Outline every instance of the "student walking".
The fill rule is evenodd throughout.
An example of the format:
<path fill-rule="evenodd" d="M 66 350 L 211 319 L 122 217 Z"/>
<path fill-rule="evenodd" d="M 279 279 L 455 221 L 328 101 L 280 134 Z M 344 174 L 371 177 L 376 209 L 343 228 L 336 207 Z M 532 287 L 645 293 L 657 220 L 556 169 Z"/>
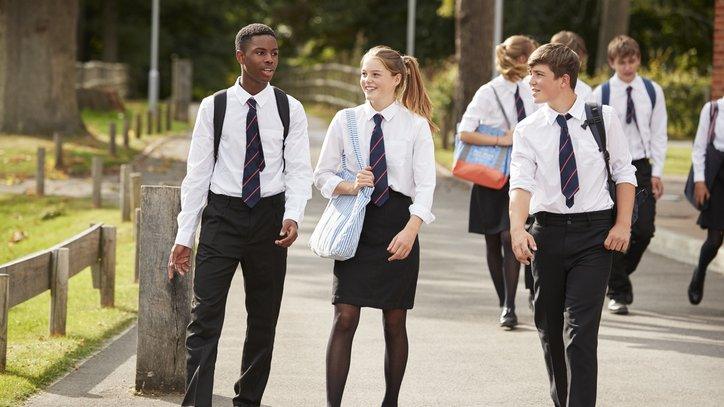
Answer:
<path fill-rule="evenodd" d="M 692 162 L 694 174 L 694 192 L 697 205 L 702 209 L 697 222 L 702 228 L 707 230 L 707 236 L 701 248 L 697 267 L 694 270 L 688 290 L 688 297 L 691 304 L 696 305 L 702 301 L 704 284 L 707 268 L 716 256 L 724 238 L 724 121 L 719 113 L 724 107 L 724 97 L 705 104 L 701 111 L 698 127 L 692 151 Z"/>
<path fill-rule="evenodd" d="M 408 341 L 406 329 L 406 311 L 413 308 L 418 275 L 420 250 L 417 236 L 422 222 L 430 223 L 435 219 L 431 211 L 435 184 L 435 168 L 434 147 L 431 131 L 437 129 L 431 120 L 431 103 L 424 86 L 417 60 L 382 45 L 371 49 L 362 57 L 360 85 L 367 101 L 362 105 L 338 112 L 329 126 L 314 175 L 314 184 L 327 199 L 342 194 L 355 195 L 364 187 L 374 188 L 366 211 L 360 239 L 355 256 L 345 261 L 335 261 L 333 291 L 334 319 L 327 349 L 326 369 L 327 406 L 340 406 L 349 369 L 352 343 L 359 320 L 361 306 L 382 310 L 385 343 L 385 377 L 386 387 L 382 406 L 396 406 L 408 356 Z M 357 129 L 364 168 L 358 168 L 350 135 L 350 128 Z M 338 175 L 343 166 L 357 173 L 355 182 L 346 182 Z"/>
<path fill-rule="evenodd" d="M 241 264 L 246 295 L 247 327 L 241 363 L 241 375 L 234 388 L 236 394 L 232 401 L 235 406 L 259 406 L 269 377 L 276 326 L 279 313 L 286 270 L 287 249 L 297 238 L 298 225 L 302 220 L 307 200 L 311 197 L 312 174 L 305 112 L 300 102 L 269 84 L 278 64 L 278 47 L 274 30 L 262 24 L 251 24 L 241 29 L 236 36 L 236 58 L 241 68 L 241 75 L 233 86 L 206 98 L 201 102 L 191 142 L 186 175 L 181 186 L 181 211 L 178 216 L 179 227 L 168 265 L 169 280 L 178 272 L 182 277 L 190 268 L 191 252 L 200 215 L 201 229 L 193 281 L 194 297 L 190 323 L 187 330 L 187 381 L 183 406 L 211 406 L 215 364 L 219 339 L 224 319 L 226 299 L 235 270 Z"/>
<path fill-rule="evenodd" d="M 576 54 L 562 44 L 546 44 L 534 51 L 528 62 L 531 72 L 530 83 L 535 101 L 544 105 L 515 127 L 511 162 L 510 199 L 511 238 L 514 252 L 519 261 L 532 265 L 535 289 L 534 318 L 539 334 L 549 377 L 551 398 L 556 406 L 590 407 L 595 405 L 597 384 L 597 346 L 599 325 L 613 251 L 624 252 L 629 242 L 635 185 L 636 181 L 624 133 L 613 109 L 607 106 L 587 105 L 574 92 L 580 63 Z M 535 221 L 529 233 L 524 226 L 529 213 L 534 215 Z M 610 160 L 599 151 L 599 142 L 610 154 Z M 609 188 L 609 182 L 615 182 L 615 203 Z"/>
<path fill-rule="evenodd" d="M 641 55 L 638 43 L 628 36 L 621 35 L 614 38 L 608 45 L 608 61 L 615 74 L 606 82 L 596 88 L 594 92 L 594 101 L 613 107 L 623 125 L 629 148 L 636 171 L 637 184 L 638 220 L 633 224 L 630 249 L 625 253 L 615 254 L 608 287 L 609 311 L 615 314 L 628 314 L 628 307 L 633 301 L 633 291 L 630 276 L 636 269 L 655 232 L 656 201 L 663 195 L 662 177 L 667 145 L 667 121 L 666 104 L 661 86 L 652 80 L 639 76 L 637 72 L 641 61 Z"/>
<path fill-rule="evenodd" d="M 511 146 L 513 139 L 513 131 L 516 125 L 536 109 L 529 86 L 523 80 L 528 70 L 527 61 L 529 56 L 537 46 L 531 38 L 521 35 L 513 35 L 496 47 L 496 68 L 500 75 L 480 87 L 467 107 L 458 129 L 461 141 L 469 144 L 497 146 Z M 514 328 L 518 322 L 515 310 L 515 298 L 520 271 L 520 264 L 513 255 L 510 237 L 510 223 L 508 214 L 509 190 L 508 182 L 500 190 L 474 184 L 471 191 L 469 215 L 469 232 L 485 235 L 487 265 L 501 306 L 500 325 L 510 329 Z M 491 128 L 504 131 L 504 136 L 491 135 L 478 128 L 483 125 L 482 129 Z"/>

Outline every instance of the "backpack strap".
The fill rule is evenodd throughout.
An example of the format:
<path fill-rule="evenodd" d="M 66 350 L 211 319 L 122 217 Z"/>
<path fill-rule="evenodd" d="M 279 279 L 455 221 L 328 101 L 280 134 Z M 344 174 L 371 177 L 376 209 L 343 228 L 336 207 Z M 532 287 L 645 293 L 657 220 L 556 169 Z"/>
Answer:
<path fill-rule="evenodd" d="M 607 81 L 602 84 L 601 92 L 602 90 L 602 100 L 601 105 L 610 105 L 610 85 L 609 81 Z"/>
<path fill-rule="evenodd" d="M 213 118 L 214 140 L 214 162 L 216 162 L 218 157 L 218 153 L 226 110 L 227 100 L 227 90 L 225 89 L 214 93 L 214 111 Z"/>
<path fill-rule="evenodd" d="M 652 113 L 656 104 L 656 100 L 657 100 L 655 89 L 653 85 L 652 81 L 646 78 L 642 77 L 647 93 L 651 102 L 652 109 Z"/>
<path fill-rule="evenodd" d="M 588 102 L 585 104 L 586 120 L 586 124 L 591 127 L 591 131 L 600 151 L 603 155 L 609 183 L 613 182 L 612 174 L 610 168 L 610 155 L 607 149 L 606 140 L 606 134 L 604 122 L 602 116 L 602 107 L 594 102 Z"/>
<path fill-rule="evenodd" d="M 286 141 L 289 132 L 290 124 L 290 110 L 289 101 L 286 93 L 277 87 L 273 87 L 278 113 L 282 123 L 283 127 L 282 162 L 283 160 L 283 172 L 285 172 L 286 163 L 284 155 L 285 151 Z"/>

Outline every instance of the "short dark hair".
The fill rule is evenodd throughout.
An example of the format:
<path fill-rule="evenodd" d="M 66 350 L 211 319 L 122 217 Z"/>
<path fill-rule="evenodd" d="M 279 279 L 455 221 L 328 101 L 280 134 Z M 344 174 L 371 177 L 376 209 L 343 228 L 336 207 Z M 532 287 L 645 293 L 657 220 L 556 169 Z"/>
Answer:
<path fill-rule="evenodd" d="M 259 23 L 252 23 L 240 29 L 235 38 L 235 46 L 237 51 L 242 50 L 254 36 L 269 35 L 275 38 L 277 37 L 273 29 L 266 25 Z"/>
<path fill-rule="evenodd" d="M 580 61 L 578 56 L 573 50 L 562 44 L 549 43 L 537 48 L 530 56 L 528 60 L 528 66 L 531 68 L 536 65 L 547 65 L 554 75 L 554 78 L 560 78 L 565 74 L 569 74 L 571 89 L 575 89 L 578 73 L 580 69 Z"/>
<path fill-rule="evenodd" d="M 618 58 L 636 57 L 640 58 L 641 54 L 639 44 L 631 37 L 624 35 L 619 35 L 610 41 L 607 50 L 608 61 L 613 62 Z"/>

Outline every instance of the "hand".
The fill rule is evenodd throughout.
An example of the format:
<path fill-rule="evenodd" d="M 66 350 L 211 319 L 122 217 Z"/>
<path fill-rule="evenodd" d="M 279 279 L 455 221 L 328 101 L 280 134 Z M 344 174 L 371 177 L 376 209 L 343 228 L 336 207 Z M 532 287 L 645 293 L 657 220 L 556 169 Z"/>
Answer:
<path fill-rule="evenodd" d="M 284 219 L 282 225 L 279 235 L 281 239 L 275 241 L 276 245 L 286 248 L 290 247 L 298 237 L 298 226 L 295 220 L 288 219 Z"/>
<path fill-rule="evenodd" d="M 184 276 L 189 271 L 191 264 L 191 248 L 176 243 L 173 247 L 168 260 L 168 268 L 167 272 L 169 280 L 172 280 L 175 272 L 177 272 L 180 276 Z"/>
<path fill-rule="evenodd" d="M 664 189 L 663 184 L 660 177 L 652 177 L 651 180 L 652 192 L 654 196 L 655 200 L 657 200 L 663 195 Z"/>
<path fill-rule="evenodd" d="M 511 241 L 514 254 L 517 260 L 524 265 L 530 265 L 537 247 L 535 240 L 532 235 L 528 233 L 525 229 L 520 229 L 515 231 L 511 231 Z"/>
<path fill-rule="evenodd" d="M 513 142 L 513 131 L 511 130 L 507 130 L 502 137 L 500 137 L 498 141 L 498 145 L 503 146 L 511 146 Z"/>
<path fill-rule="evenodd" d="M 698 207 L 702 207 L 709 198 L 710 197 L 710 193 L 704 181 L 698 181 L 700 182 L 695 182 L 694 187 L 694 196 Z"/>
<path fill-rule="evenodd" d="M 370 166 L 366 166 L 365 169 L 357 173 L 356 179 L 353 185 L 353 189 L 352 194 L 356 194 L 364 187 L 374 187 L 374 175 Z"/>
<path fill-rule="evenodd" d="M 395 236 L 387 247 L 387 251 L 393 255 L 387 261 L 402 260 L 408 257 L 417 236 L 417 230 L 409 226 L 407 226 Z"/>
<path fill-rule="evenodd" d="M 604 247 L 608 250 L 617 251 L 625 253 L 628 248 L 630 240 L 631 232 L 630 233 L 631 228 L 630 224 L 616 223 L 609 232 L 607 237 L 604 243 Z"/>

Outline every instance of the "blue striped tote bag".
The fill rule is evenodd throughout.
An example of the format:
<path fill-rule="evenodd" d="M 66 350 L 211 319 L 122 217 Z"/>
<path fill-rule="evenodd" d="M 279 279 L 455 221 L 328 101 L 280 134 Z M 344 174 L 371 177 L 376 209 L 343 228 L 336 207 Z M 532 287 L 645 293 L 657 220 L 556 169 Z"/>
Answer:
<path fill-rule="evenodd" d="M 323 213 L 310 238 L 309 245 L 313 252 L 320 257 L 338 260 L 346 260 L 352 258 L 355 254 L 359 241 L 364 220 L 366 207 L 370 200 L 373 188 L 365 187 L 356 195 L 340 195 L 330 199 Z M 360 169 L 364 167 L 360 150 L 355 113 L 353 109 L 346 109 L 345 114 L 347 126 L 357 163 Z M 346 156 L 342 156 L 342 170 L 338 175 L 346 181 L 354 182 L 357 174 L 348 168 Z"/>

